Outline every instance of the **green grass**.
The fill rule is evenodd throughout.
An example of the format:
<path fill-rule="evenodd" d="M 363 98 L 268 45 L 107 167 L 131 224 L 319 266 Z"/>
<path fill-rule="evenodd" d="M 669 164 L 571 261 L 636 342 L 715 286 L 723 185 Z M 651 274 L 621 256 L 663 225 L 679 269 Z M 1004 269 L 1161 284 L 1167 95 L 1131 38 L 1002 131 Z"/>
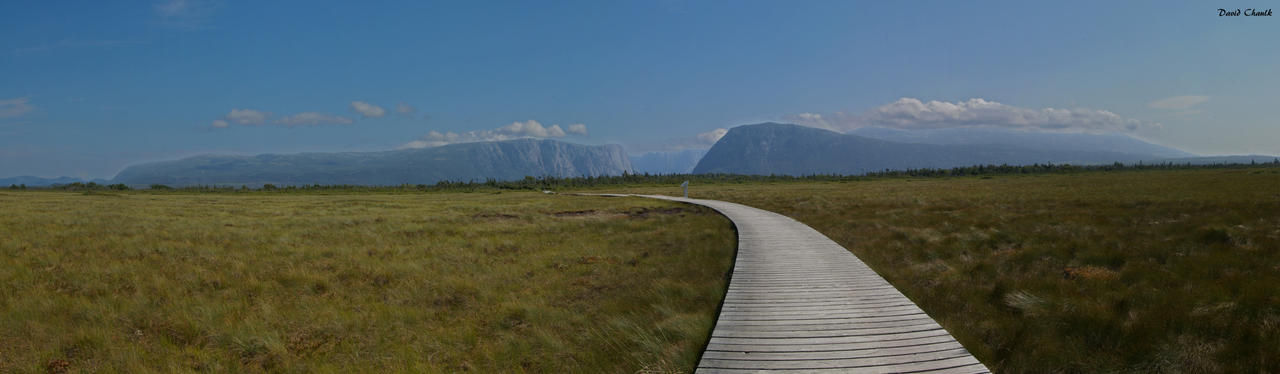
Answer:
<path fill-rule="evenodd" d="M 0 372 L 638 372 L 680 372 L 692 368 L 711 329 L 733 255 L 734 239 L 729 221 L 709 210 L 659 201 L 514 193 L 352 194 L 179 194 L 97 191 L 80 193 L 0 191 Z"/>
<path fill-rule="evenodd" d="M 326 193 L 182 194 L 96 191 L 80 193 L 0 191 L 0 372 L 90 371 L 335 372 L 362 371 L 435 372 L 673 372 L 691 369 L 709 330 L 732 257 L 733 237 L 727 221 L 705 209 L 641 199 L 611 199 L 519 193 L 338 194 Z M 739 202 L 795 217 L 847 247 L 929 312 L 979 358 L 997 372 L 1280 372 L 1280 173 L 1275 168 L 1089 171 L 1075 173 L 822 181 L 693 184 L 692 196 Z M 678 194 L 678 187 L 605 187 L 611 191 Z"/>
<path fill-rule="evenodd" d="M 1095 172 L 1073 174 L 915 179 L 883 179 L 858 182 L 692 185 L 691 197 L 733 201 L 791 216 L 808 224 L 851 250 L 927 311 L 995 372 L 1023 373 L 1162 372 L 1280 372 L 1280 169 L 1256 169 Z M 678 195 L 679 187 L 613 189 Z"/>

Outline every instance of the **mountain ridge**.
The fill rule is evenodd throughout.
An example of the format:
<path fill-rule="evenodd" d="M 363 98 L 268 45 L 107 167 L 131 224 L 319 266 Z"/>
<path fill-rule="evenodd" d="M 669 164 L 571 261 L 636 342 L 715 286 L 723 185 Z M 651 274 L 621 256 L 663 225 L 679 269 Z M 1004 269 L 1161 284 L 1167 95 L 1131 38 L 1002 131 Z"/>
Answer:
<path fill-rule="evenodd" d="M 908 130 L 878 127 L 861 127 L 848 132 L 847 134 L 905 143 L 917 143 L 943 145 L 986 145 L 993 144 L 1016 145 L 1028 148 L 1081 151 L 1099 151 L 1150 155 L 1162 158 L 1191 158 L 1199 155 L 1173 148 L 1144 141 L 1125 134 L 1110 133 L 1105 134 L 1046 132 L 980 127 Z"/>
<path fill-rule="evenodd" d="M 613 144 L 594 146 L 542 139 L 518 139 L 509 141 L 462 143 L 428 148 L 370 152 L 267 154 L 248 156 L 218 155 L 198 155 L 177 160 L 154 162 L 129 166 L 116 175 L 111 182 L 134 186 L 160 184 L 174 186 L 207 185 L 260 186 L 264 184 L 291 185 L 319 184 L 382 185 L 415 184 L 431 184 L 441 181 L 511 180 L 531 176 L 547 176 L 568 177 L 617 175 L 631 171 L 630 162 L 621 146 Z"/>
<path fill-rule="evenodd" d="M 1156 155 L 1098 150 L 1084 150 L 1033 148 L 1004 144 L 935 144 L 898 142 L 797 125 L 768 122 L 734 127 L 712 147 L 694 169 L 694 173 L 773 174 L 793 175 L 832 174 L 854 175 L 877 171 L 919 168 L 947 168 L 991 164 L 1005 164 L 1062 163 L 1083 164 L 1157 162 L 1163 158 Z"/>

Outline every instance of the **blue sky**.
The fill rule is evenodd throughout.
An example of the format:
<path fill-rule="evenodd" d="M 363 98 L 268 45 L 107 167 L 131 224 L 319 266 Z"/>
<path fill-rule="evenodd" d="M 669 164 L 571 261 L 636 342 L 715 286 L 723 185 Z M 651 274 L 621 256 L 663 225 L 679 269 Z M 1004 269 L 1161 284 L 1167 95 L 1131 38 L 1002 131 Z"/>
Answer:
<path fill-rule="evenodd" d="M 544 136 L 582 143 L 622 143 L 634 152 L 704 146 L 716 129 L 764 121 L 790 121 L 842 130 L 867 124 L 929 129 L 991 120 L 997 125 L 1066 131 L 1117 131 L 1200 154 L 1280 153 L 1280 127 L 1274 112 L 1280 97 L 1279 19 L 1270 17 L 1219 17 L 1216 8 L 1249 8 L 1247 3 L 1065 2 L 1059 4 L 927 2 L 778 1 L 515 2 L 248 2 L 187 0 L 151 2 L 2 2 L 0 10 L 0 175 L 110 177 L 128 164 L 208 153 L 286 153 L 310 151 L 369 151 L 518 136 Z"/>

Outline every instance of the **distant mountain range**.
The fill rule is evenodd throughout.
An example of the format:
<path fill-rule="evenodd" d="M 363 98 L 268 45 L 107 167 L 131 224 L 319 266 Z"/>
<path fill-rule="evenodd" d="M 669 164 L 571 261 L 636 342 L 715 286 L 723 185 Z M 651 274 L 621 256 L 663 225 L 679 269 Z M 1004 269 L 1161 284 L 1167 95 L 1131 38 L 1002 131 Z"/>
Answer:
<path fill-rule="evenodd" d="M 203 155 L 177 160 L 134 165 L 122 170 L 111 182 L 134 186 L 160 184 L 175 186 L 201 185 L 260 186 L 264 184 L 287 185 L 322 184 L 378 185 L 431 184 L 444 180 L 455 181 L 513 180 L 529 176 L 546 176 L 569 177 L 618 175 L 631 171 L 631 165 L 621 145 L 588 146 L 551 140 L 520 139 L 507 141 L 454 144 L 429 148 L 376 152 L 308 153 L 282 155 L 268 154 L 251 156 Z"/>
<path fill-rule="evenodd" d="M 651 152 L 630 156 L 631 163 L 636 173 L 663 174 L 690 174 L 699 161 L 707 151 L 707 149 L 686 149 L 688 150 L 660 152 Z"/>
<path fill-rule="evenodd" d="M 15 177 L 0 178 L 0 188 L 7 187 L 13 185 L 23 185 L 31 187 L 41 187 L 59 184 L 68 184 L 78 182 L 93 182 L 101 184 L 106 184 L 110 181 L 103 179 L 93 179 L 89 180 L 81 178 L 67 177 L 46 178 L 31 176 L 19 176 Z"/>
<path fill-rule="evenodd" d="M 774 174 L 783 175 L 838 174 L 851 175 L 877 171 L 919 168 L 947 168 L 987 164 L 1021 165 L 1039 163 L 1068 163 L 1081 165 L 1119 162 L 1132 163 L 1141 162 L 1150 163 L 1171 162 L 1182 163 L 1247 162 L 1248 157 L 1270 161 L 1269 156 L 1237 156 L 1233 158 L 1198 158 L 1186 152 L 1145 142 L 1122 135 L 1036 133 L 978 129 L 956 130 L 911 131 L 873 128 L 855 131 L 873 137 L 848 134 L 790 124 L 764 123 L 734 127 L 711 148 L 694 169 L 694 173 Z"/>
<path fill-rule="evenodd" d="M 847 134 L 904 143 L 917 143 L 941 145 L 1014 145 L 1030 149 L 1124 153 L 1147 156 L 1153 158 L 1190 158 L 1198 156 L 1176 149 L 1147 142 L 1122 134 L 1049 133 L 985 128 L 950 128 L 923 130 L 906 130 L 877 127 L 861 127 Z"/>
<path fill-rule="evenodd" d="M 46 178 L 28 176 L 0 178 L 0 188 L 15 185 L 38 187 L 78 182 L 121 183 L 137 188 L 160 184 L 176 187 L 195 185 L 247 186 L 324 184 L 373 185 L 432 184 L 441 181 L 515 180 L 529 176 L 575 177 L 620 175 L 625 172 L 660 174 L 696 173 L 773 174 L 784 175 L 837 174 L 853 175 L 890 169 L 947 168 L 986 164 L 1070 163 L 1080 165 L 1125 162 L 1192 164 L 1271 162 L 1277 157 L 1259 155 L 1198 157 L 1193 154 L 1120 135 L 1040 133 L 986 129 L 901 130 L 881 128 L 862 128 L 847 134 L 789 124 L 767 123 L 734 127 L 710 149 L 644 153 L 630 159 L 619 145 L 589 146 L 550 140 L 527 139 L 457 144 L 429 148 L 374 152 L 267 154 L 252 156 L 204 155 L 176 160 L 141 164 L 127 167 L 112 179 Z"/>

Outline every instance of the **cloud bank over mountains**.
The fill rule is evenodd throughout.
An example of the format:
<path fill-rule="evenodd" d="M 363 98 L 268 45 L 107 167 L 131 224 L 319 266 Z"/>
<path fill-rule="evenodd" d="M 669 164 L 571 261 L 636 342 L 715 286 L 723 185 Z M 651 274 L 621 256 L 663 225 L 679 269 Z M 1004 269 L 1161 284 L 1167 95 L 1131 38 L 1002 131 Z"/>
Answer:
<path fill-rule="evenodd" d="M 245 126 L 254 126 L 277 125 L 286 127 L 315 126 L 335 124 L 340 125 L 350 125 L 356 123 L 355 119 L 340 115 L 309 111 L 276 118 L 273 113 L 261 110 L 233 108 L 229 113 L 211 122 L 211 128 L 228 128 L 233 124 Z M 350 101 L 349 109 L 365 119 L 369 119 L 385 117 L 389 112 L 385 107 L 362 101 Z M 406 103 L 400 102 L 396 108 L 397 113 L 411 117 L 417 109 Z"/>
<path fill-rule="evenodd" d="M 244 109 L 234 108 L 227 114 L 211 123 L 212 128 L 226 128 L 233 124 L 245 126 L 258 126 L 275 125 L 288 127 L 307 126 L 315 126 L 331 124 L 349 125 L 355 123 L 353 119 L 344 116 L 315 112 L 301 112 L 293 115 L 276 118 L 269 112 L 252 109 Z"/>
<path fill-rule="evenodd" d="M 1124 117 L 1110 111 L 1085 108 L 1062 109 L 1058 108 L 1025 108 L 979 98 L 953 102 L 932 100 L 928 102 L 905 96 L 893 102 L 875 107 L 858 114 L 839 112 L 829 114 L 803 113 L 783 117 L 788 121 L 807 126 L 845 132 L 867 127 L 912 130 L 931 130 L 953 128 L 990 128 L 1075 133 L 1122 133 L 1160 127 L 1160 123 Z M 491 129 L 456 132 L 434 130 L 421 137 L 400 145 L 399 149 L 424 148 L 460 143 L 499 141 L 524 138 L 560 139 L 572 136 L 588 136 L 588 130 L 585 124 L 553 125 L 546 126 L 533 119 Z M 213 128 L 226 128 L 232 125 L 251 126 L 277 125 L 287 127 L 355 124 L 356 119 L 340 115 L 317 112 L 305 112 L 279 117 L 267 111 L 236 108 L 212 123 Z M 709 148 L 729 132 L 727 128 L 716 128 L 687 137 L 675 138 L 653 144 L 629 144 L 632 153 L 652 152 L 668 152 Z M 393 114 L 414 119 L 418 108 L 401 101 L 389 109 L 376 104 L 358 100 L 349 102 L 348 109 L 364 119 L 377 119 Z M 1208 100 L 1208 96 L 1179 96 L 1152 101 L 1148 107 L 1171 110 L 1185 110 Z"/>
<path fill-rule="evenodd" d="M 803 125 L 841 131 L 846 131 L 862 127 L 883 127 L 905 129 L 934 129 L 958 127 L 976 127 L 980 126 L 1013 129 L 1072 132 L 1130 132 L 1142 129 L 1162 127 L 1159 123 L 1123 117 L 1110 111 L 1085 108 L 1066 109 L 1054 108 L 1025 108 L 977 98 L 957 102 L 933 101 L 925 102 L 919 99 L 904 97 L 894 102 L 876 107 L 859 114 L 850 114 L 838 112 L 832 114 L 802 113 L 785 118 Z"/>
<path fill-rule="evenodd" d="M 432 131 L 418 139 L 402 145 L 400 149 L 436 147 L 450 144 L 489 141 L 498 141 L 525 138 L 564 138 L 570 135 L 587 136 L 587 127 L 583 124 L 572 124 L 567 126 L 567 130 L 556 124 L 545 126 L 534 120 L 528 120 L 523 122 L 516 122 L 491 130 L 480 130 L 461 132 L 462 133 Z"/>
<path fill-rule="evenodd" d="M 826 113 L 800 113 L 781 117 L 785 122 L 846 133 L 865 128 L 884 128 L 906 130 L 929 130 L 975 128 L 1014 130 L 1029 130 L 1037 132 L 1102 134 L 1107 133 L 1130 133 L 1140 130 L 1162 128 L 1161 123 L 1125 117 L 1110 111 L 1087 108 L 1031 108 L 1015 106 L 981 98 L 952 102 L 904 97 L 890 103 L 874 107 L 857 114 L 842 112 Z M 705 149 L 715 144 L 729 131 L 724 128 L 718 128 L 689 137 L 668 139 L 658 145 L 641 143 L 628 145 L 633 153 L 682 151 L 688 149 Z M 1209 96 L 1179 96 L 1156 100 L 1147 105 L 1152 108 L 1181 111 L 1174 114 L 1187 114 L 1189 108 L 1209 100 Z"/>
<path fill-rule="evenodd" d="M 580 123 L 563 126 L 556 124 L 545 126 L 535 120 L 513 122 L 508 125 L 489 130 L 479 130 L 460 132 L 447 132 L 431 131 L 426 135 L 402 145 L 398 149 L 435 147 L 449 144 L 507 140 L 525 138 L 558 139 L 573 136 L 588 136 L 587 126 Z M 271 125 L 289 127 L 331 125 L 350 125 L 356 123 L 356 119 L 340 115 L 317 112 L 302 112 L 287 116 L 277 116 L 271 112 L 261 110 L 244 108 L 233 108 L 225 115 L 212 121 L 210 127 L 217 129 L 223 129 L 236 125 L 253 127 Z M 385 117 L 392 112 L 384 107 L 371 103 L 357 100 L 349 103 L 348 109 L 360 115 L 361 119 L 373 119 Z M 408 118 L 414 118 L 418 108 L 404 102 L 398 102 L 393 109 L 396 114 Z M 4 104 L 17 107 L 25 104 L 25 99 L 0 100 L 0 109 L 5 109 Z M 721 137 L 725 129 L 719 129 Z"/>

